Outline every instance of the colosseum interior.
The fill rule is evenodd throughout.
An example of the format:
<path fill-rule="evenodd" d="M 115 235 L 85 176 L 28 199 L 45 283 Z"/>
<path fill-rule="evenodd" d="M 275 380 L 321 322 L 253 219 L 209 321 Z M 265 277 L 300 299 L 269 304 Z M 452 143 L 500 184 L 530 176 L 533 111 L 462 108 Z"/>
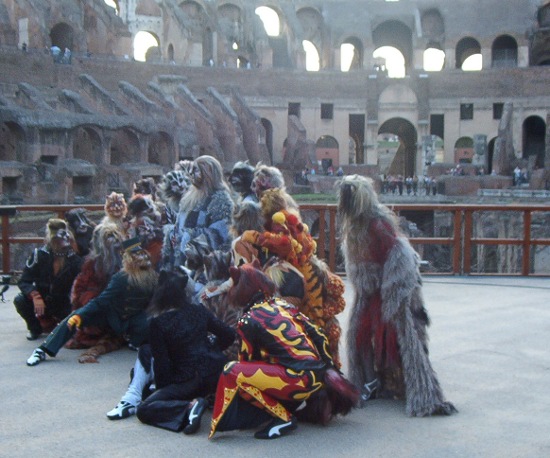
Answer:
<path fill-rule="evenodd" d="M 98 203 L 112 190 L 128 193 L 133 182 L 142 177 L 161 177 L 177 160 L 209 153 L 219 158 L 227 169 L 237 160 L 277 164 L 290 175 L 306 167 L 317 169 L 319 174 L 340 166 L 344 171 L 370 174 L 439 175 L 458 164 L 473 178 L 454 189 L 450 180 L 445 191 L 469 194 L 481 189 L 509 187 L 515 166 L 528 169 L 530 189 L 548 189 L 550 182 L 550 93 L 550 1 L 527 0 L 487 1 L 379 0 L 270 0 L 107 0 L 71 1 L 1 0 L 0 5 L 0 189 L 3 203 Z"/>

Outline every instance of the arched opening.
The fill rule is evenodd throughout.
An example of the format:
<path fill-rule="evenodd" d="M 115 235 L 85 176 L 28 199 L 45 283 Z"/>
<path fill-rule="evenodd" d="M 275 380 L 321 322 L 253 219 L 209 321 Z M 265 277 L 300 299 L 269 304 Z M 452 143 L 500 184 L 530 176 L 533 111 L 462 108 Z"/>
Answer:
<path fill-rule="evenodd" d="M 202 55 L 203 53 L 202 62 L 204 66 L 210 66 L 215 64 L 214 54 L 213 38 L 212 30 L 210 28 L 206 28 L 203 33 L 202 38 Z"/>
<path fill-rule="evenodd" d="M 104 0 L 105 4 L 110 7 L 114 9 L 117 16 L 119 16 L 120 12 L 120 8 L 117 0 Z"/>
<path fill-rule="evenodd" d="M 405 61 L 404 56 L 397 48 L 385 46 L 384 47 L 378 48 L 373 52 L 373 56 L 376 60 L 375 69 L 382 72 L 387 73 L 388 77 L 393 78 L 402 78 L 406 76 Z"/>
<path fill-rule="evenodd" d="M 319 71 L 320 67 L 320 60 L 318 50 L 312 42 L 308 40 L 303 40 L 302 44 L 304 50 L 306 54 L 306 71 Z"/>
<path fill-rule="evenodd" d="M 74 33 L 73 28 L 69 25 L 65 23 L 57 23 L 51 30 L 50 35 L 51 41 L 51 45 L 59 47 L 62 51 L 66 48 L 74 52 L 73 44 L 74 46 Z"/>
<path fill-rule="evenodd" d="M 169 167 L 175 162 L 175 151 L 173 142 L 170 136 L 164 132 L 159 132 L 150 136 L 148 150 L 148 162 L 154 164 Z"/>
<path fill-rule="evenodd" d="M 337 141 L 334 137 L 327 135 L 323 135 L 316 141 L 316 157 L 317 161 L 320 166 L 319 173 L 327 175 L 334 175 L 335 168 L 339 167 L 339 146 Z"/>
<path fill-rule="evenodd" d="M 455 143 L 454 148 L 454 160 L 455 164 L 467 163 L 471 163 L 474 155 L 474 145 L 473 138 L 464 136 L 459 138 Z"/>
<path fill-rule="evenodd" d="M 153 34 L 149 32 L 145 31 L 139 31 L 135 36 L 133 41 L 134 51 L 134 59 L 137 61 L 144 62 L 149 59 L 155 54 L 159 55 L 158 51 L 160 43 L 158 38 Z"/>
<path fill-rule="evenodd" d="M 263 6 L 256 8 L 255 14 L 259 16 L 264 26 L 267 35 L 271 37 L 278 37 L 280 34 L 280 21 L 279 16 L 276 11 L 269 7 Z"/>
<path fill-rule="evenodd" d="M 386 50 L 391 53 L 386 57 L 386 55 L 382 55 L 386 60 L 386 67 L 393 66 L 391 60 L 396 59 L 396 67 L 401 67 L 404 69 L 399 71 L 395 70 L 395 75 L 405 75 L 408 68 L 411 68 L 413 54 L 412 45 L 412 33 L 409 27 L 398 21 L 391 20 L 378 25 L 373 32 L 373 41 L 375 49 L 374 58 L 379 48 L 394 48 L 400 52 L 401 56 L 391 50 Z"/>
<path fill-rule="evenodd" d="M 234 56 L 234 53 L 245 46 L 244 39 L 241 8 L 233 4 L 227 3 L 218 7 L 218 25 L 220 28 L 226 43 L 231 49 L 227 48 L 227 52 Z"/>
<path fill-rule="evenodd" d="M 416 130 L 412 123 L 405 119 L 401 118 L 392 118 L 383 123 L 378 130 L 378 134 L 392 134 L 399 138 L 399 145 L 388 169 L 388 174 L 395 175 L 401 175 L 405 177 L 414 175 L 416 171 L 416 156 L 417 134 Z"/>
<path fill-rule="evenodd" d="M 138 138 L 135 133 L 134 133 L 128 129 L 122 129 L 115 133 L 112 138 L 110 148 L 110 165 L 120 165 L 126 163 L 131 163 L 140 162 L 140 144 Z"/>
<path fill-rule="evenodd" d="M 438 44 L 430 43 L 426 49 L 423 54 L 423 67 L 424 71 L 431 71 L 435 72 L 440 71 L 444 68 L 445 60 L 445 53 Z"/>
<path fill-rule="evenodd" d="M 83 160 L 97 165 L 103 163 L 103 151 L 101 139 L 97 131 L 90 127 L 80 127 L 75 130 L 73 145 L 73 153 L 72 151 L 73 158 Z"/>
<path fill-rule="evenodd" d="M 479 43 L 476 39 L 469 37 L 465 37 L 458 42 L 455 50 L 456 68 L 466 71 L 477 71 L 482 69 L 482 62 L 481 47 Z"/>
<path fill-rule="evenodd" d="M 355 37 L 349 37 L 340 45 L 340 67 L 341 71 L 346 72 L 352 70 L 358 70 L 363 68 L 363 56 L 364 52 L 361 40 Z"/>
<path fill-rule="evenodd" d="M 324 68 L 327 66 L 329 59 L 329 53 L 328 48 L 324 45 L 327 43 L 323 16 L 317 9 L 310 7 L 306 7 L 298 10 L 296 14 L 301 26 L 303 34 L 301 39 L 308 41 L 315 47 L 316 51 L 315 51 L 319 58 L 319 68 Z M 314 59 L 312 51 L 310 59 Z M 306 68 L 307 66 L 307 56 L 306 58 Z M 313 66 L 317 64 L 309 64 Z M 310 69 L 314 71 L 314 67 Z"/>
<path fill-rule="evenodd" d="M 8 122 L 0 124 L 0 161 L 15 161 L 24 162 L 23 154 L 25 137 L 24 132 L 21 126 L 12 122 Z"/>
<path fill-rule="evenodd" d="M 502 35 L 495 39 L 492 46 L 492 61 L 491 66 L 495 68 L 510 68 L 517 67 L 518 57 L 518 48 L 516 40 L 512 37 L 508 35 Z"/>
<path fill-rule="evenodd" d="M 528 161 L 530 171 L 535 168 L 544 168 L 545 160 L 546 124 L 542 118 L 538 116 L 530 116 L 524 120 L 522 129 L 523 137 L 522 142 L 523 148 L 522 157 Z"/>
<path fill-rule="evenodd" d="M 261 123 L 265 130 L 265 134 L 266 148 L 267 148 L 270 159 L 270 163 L 272 164 L 274 163 L 273 158 L 273 128 L 272 124 L 269 120 L 265 118 L 261 118 Z"/>

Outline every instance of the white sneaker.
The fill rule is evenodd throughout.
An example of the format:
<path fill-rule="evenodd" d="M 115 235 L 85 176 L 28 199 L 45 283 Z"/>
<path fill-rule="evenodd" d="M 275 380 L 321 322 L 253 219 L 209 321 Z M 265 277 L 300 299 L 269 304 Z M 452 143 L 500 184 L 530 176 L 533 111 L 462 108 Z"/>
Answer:
<path fill-rule="evenodd" d="M 114 408 L 105 415 L 111 420 L 116 420 L 123 419 L 135 414 L 136 410 L 135 406 L 126 401 L 120 401 L 115 408 Z"/>
<path fill-rule="evenodd" d="M 38 365 L 38 364 L 46 359 L 46 353 L 42 350 L 40 348 L 36 348 L 33 352 L 31 356 L 27 359 L 26 364 L 29 366 L 33 366 Z"/>

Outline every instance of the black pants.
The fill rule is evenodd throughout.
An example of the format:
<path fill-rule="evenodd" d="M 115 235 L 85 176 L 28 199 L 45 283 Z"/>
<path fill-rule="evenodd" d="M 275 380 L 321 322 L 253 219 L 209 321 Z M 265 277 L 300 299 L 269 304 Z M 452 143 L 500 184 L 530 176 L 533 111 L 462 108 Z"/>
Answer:
<path fill-rule="evenodd" d="M 156 390 L 145 400 L 137 407 L 136 413 L 139 420 L 143 423 L 176 432 L 181 431 L 188 422 L 189 406 L 191 401 L 198 397 L 203 397 L 214 392 L 217 382 L 219 373 L 205 378 L 197 376 L 193 379 L 179 384 L 172 384 Z"/>
<path fill-rule="evenodd" d="M 40 322 L 35 314 L 33 301 L 21 293 L 19 293 L 14 299 L 13 303 L 17 311 L 26 323 L 29 331 L 35 334 L 39 334 L 43 331 Z M 60 320 L 64 319 L 71 311 L 71 305 L 67 297 L 67 301 L 45 301 L 45 315 Z"/>

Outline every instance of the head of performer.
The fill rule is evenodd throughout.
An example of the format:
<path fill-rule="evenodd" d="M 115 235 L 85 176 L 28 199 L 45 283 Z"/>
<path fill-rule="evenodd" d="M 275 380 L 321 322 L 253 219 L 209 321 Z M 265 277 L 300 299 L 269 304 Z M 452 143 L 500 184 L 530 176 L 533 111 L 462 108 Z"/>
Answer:
<path fill-rule="evenodd" d="M 69 228 L 68 224 L 65 220 L 57 218 L 52 218 L 47 221 L 45 241 L 46 245 L 52 252 L 55 256 L 65 256 L 71 253 L 75 250 L 75 243 L 74 238 Z"/>
<path fill-rule="evenodd" d="M 249 306 L 255 302 L 264 300 L 273 296 L 277 289 L 275 283 L 261 271 L 261 267 L 260 263 L 256 258 L 252 263 L 244 264 L 238 267 L 234 266 L 230 266 L 230 276 L 232 280 L 232 285 L 228 293 L 228 298 L 229 302 L 232 306 L 241 308 Z"/>
<path fill-rule="evenodd" d="M 260 199 L 263 192 L 268 189 L 276 188 L 285 189 L 284 177 L 279 169 L 272 166 L 262 165 L 258 165 L 255 170 L 251 186 L 252 190 L 256 195 Z"/>
<path fill-rule="evenodd" d="M 188 285 L 189 281 L 189 276 L 183 266 L 179 266 L 172 271 L 161 270 L 159 274 L 157 287 L 155 289 L 148 312 L 152 316 L 157 316 L 166 311 L 183 308 L 190 304 L 189 297 L 190 297 Z"/>
<path fill-rule="evenodd" d="M 122 245 L 123 249 L 123 269 L 128 275 L 130 284 L 149 290 L 151 290 L 156 286 L 158 276 L 153 267 L 149 253 L 142 248 L 139 237 L 135 237 L 124 241 Z"/>
<path fill-rule="evenodd" d="M 93 233 L 91 247 L 92 245 L 91 255 L 95 262 L 95 268 L 97 272 L 101 272 L 109 278 L 122 267 L 122 243 L 124 238 L 117 226 L 114 224 L 107 223 L 96 226 Z"/>
<path fill-rule="evenodd" d="M 254 167 L 247 162 L 249 161 L 238 161 L 234 165 L 228 180 L 234 191 L 242 196 L 244 196 L 252 192 L 251 186 L 254 175 Z"/>
<path fill-rule="evenodd" d="M 104 208 L 106 215 L 113 219 L 121 219 L 125 217 L 127 212 L 127 205 L 123 194 L 114 192 L 113 192 L 106 197 Z"/>

